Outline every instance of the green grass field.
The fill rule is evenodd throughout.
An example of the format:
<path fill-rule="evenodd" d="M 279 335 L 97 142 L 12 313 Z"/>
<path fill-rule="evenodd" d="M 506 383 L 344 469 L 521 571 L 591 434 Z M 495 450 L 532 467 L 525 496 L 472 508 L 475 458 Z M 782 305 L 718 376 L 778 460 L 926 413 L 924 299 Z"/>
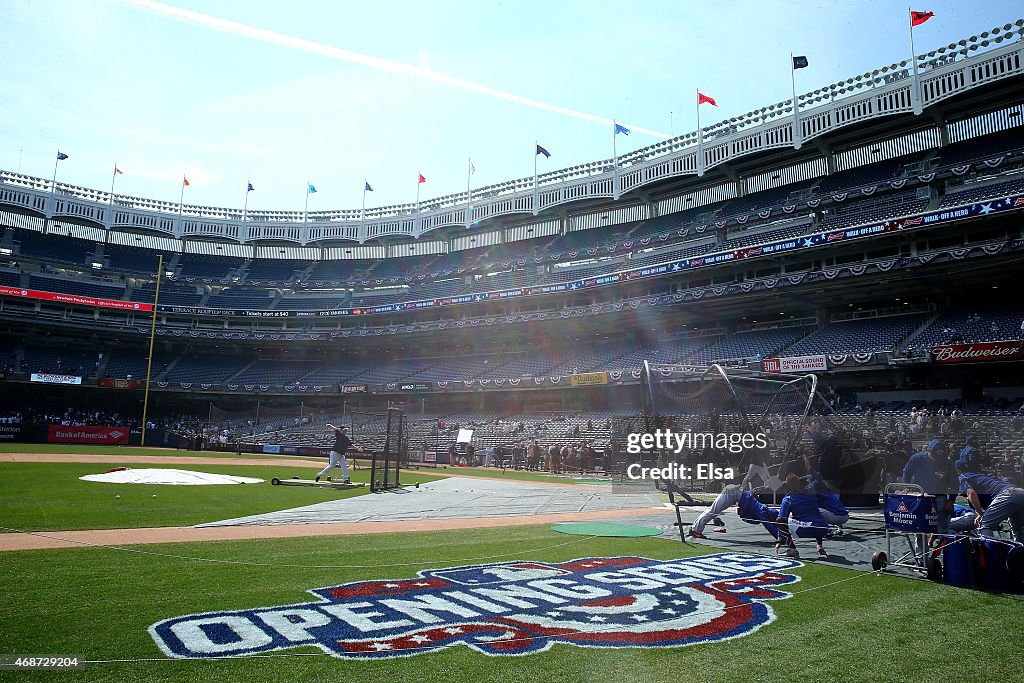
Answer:
<path fill-rule="evenodd" d="M 58 463 L 0 463 L 0 498 L 3 502 L 2 526 L 31 531 L 156 527 L 190 525 L 280 510 L 369 493 L 369 486 L 342 491 L 328 488 L 271 486 L 271 478 L 312 478 L 316 472 L 307 467 L 220 465 L 153 465 L 162 468 L 174 468 L 260 478 L 266 481 L 260 484 L 204 486 L 131 485 L 81 481 L 79 476 L 103 472 L 115 466 L 111 464 Z M 402 478 L 405 483 L 416 483 L 435 479 L 428 474 L 407 471 Z M 369 469 L 351 470 L 353 482 L 369 483 Z M 130 459 L 123 464 L 134 464 Z"/>
<path fill-rule="evenodd" d="M 796 596 L 773 604 L 779 619 L 761 630 L 734 641 L 666 649 L 592 649 L 559 644 L 547 652 L 519 657 L 490 658 L 461 646 L 409 658 L 371 662 L 342 661 L 325 655 L 204 661 L 144 661 L 87 665 L 83 671 L 19 673 L 16 680 L 335 681 L 339 680 L 512 682 L 517 681 L 899 681 L 923 679 L 1018 680 L 1024 656 L 1014 641 L 1024 624 L 1019 600 L 889 576 L 879 576 L 809 564 L 795 571 L 804 579 L 793 587 Z M 664 560 L 699 551 L 665 539 L 577 539 L 569 546 L 550 548 L 567 540 L 545 527 L 520 527 L 500 531 L 484 530 L 330 538 L 147 546 L 145 550 L 247 562 L 317 565 L 364 565 L 364 569 L 313 569 L 213 564 L 100 549 L 77 549 L 10 553 L 0 565 L 0 580 L 9 590 L 0 613 L 0 652 L 81 654 L 92 660 L 163 658 L 146 629 L 161 619 L 220 609 L 242 609 L 309 601 L 308 589 L 367 579 L 395 579 L 415 576 L 415 570 L 474 563 L 468 559 L 493 555 L 541 561 L 561 561 L 578 557 L 635 555 Z M 311 647 L 290 653 L 315 653 Z"/>
<path fill-rule="evenodd" d="M 1016 638 L 1024 626 L 1024 601 L 1014 598 L 920 581 L 808 563 L 792 571 L 803 580 L 786 588 L 795 596 L 770 603 L 778 618 L 755 633 L 730 641 L 664 649 L 599 649 L 557 644 L 547 652 L 514 657 L 488 657 L 462 645 L 413 657 L 369 662 L 337 659 L 308 646 L 261 657 L 200 661 L 168 659 L 146 630 L 160 620 L 217 610 L 242 610 L 313 601 L 307 590 L 363 580 L 411 578 L 418 570 L 512 560 L 556 562 L 585 557 L 635 555 L 655 559 L 672 559 L 716 551 L 663 538 L 601 538 L 564 536 L 545 526 L 135 546 L 127 550 L 98 547 L 0 553 L 0 583 L 6 592 L 0 606 L 0 654 L 72 654 L 103 661 L 76 671 L 0 672 L 0 680 L 179 681 L 451 681 L 516 683 L 595 681 L 639 683 L 646 681 L 796 681 L 1019 680 L 1024 658 Z M 0 497 L 4 527 L 49 530 L 185 525 L 303 505 L 366 492 L 253 485 L 198 487 L 115 485 L 78 481 L 81 474 L 103 472 L 113 464 L 0 462 Z M 223 465 L 189 465 L 188 469 L 262 477 L 310 476 L 310 468 L 234 465 L 227 458 Z M 457 468 L 402 473 L 405 482 L 448 474 L 502 476 L 501 471 Z M 147 457 L 128 449 L 63 446 L 57 452 L 114 452 L 132 463 Z M 507 478 L 570 482 L 532 473 L 507 472 Z M 359 469 L 352 478 L 365 481 L 369 472 Z M 152 451 L 152 455 L 181 455 L 174 451 Z M 23 445 L 10 451 L 42 450 Z"/>

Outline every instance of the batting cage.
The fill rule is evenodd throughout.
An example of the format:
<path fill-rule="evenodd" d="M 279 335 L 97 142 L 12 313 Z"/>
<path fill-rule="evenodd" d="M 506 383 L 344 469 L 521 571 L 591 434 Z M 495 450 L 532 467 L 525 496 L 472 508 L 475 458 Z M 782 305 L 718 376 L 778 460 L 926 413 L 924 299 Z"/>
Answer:
<path fill-rule="evenodd" d="M 788 375 L 731 368 L 655 365 L 645 362 L 640 379 L 641 412 L 622 426 L 621 448 L 626 452 L 619 479 L 633 483 L 644 468 L 657 468 L 654 484 L 680 505 L 704 505 L 711 502 L 726 484 L 749 483 L 758 495 L 774 502 L 787 492 L 784 482 L 790 472 L 804 477 L 812 468 L 853 506 L 878 505 L 879 465 L 876 457 L 868 455 L 857 431 L 849 428 L 821 396 L 816 375 Z"/>
<path fill-rule="evenodd" d="M 404 411 L 399 408 L 389 408 L 384 412 L 350 412 L 350 432 L 353 443 L 371 452 L 371 490 L 376 492 L 400 487 L 400 470 L 408 465 L 408 452 L 409 448 Z"/>

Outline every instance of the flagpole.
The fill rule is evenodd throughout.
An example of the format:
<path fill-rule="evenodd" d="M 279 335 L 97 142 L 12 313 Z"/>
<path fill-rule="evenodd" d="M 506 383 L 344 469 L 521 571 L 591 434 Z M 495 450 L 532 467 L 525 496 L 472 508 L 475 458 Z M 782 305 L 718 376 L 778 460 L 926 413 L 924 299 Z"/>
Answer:
<path fill-rule="evenodd" d="M 670 138 L 676 137 L 674 135 L 674 130 L 673 113 L 674 112 L 670 111 Z"/>
<path fill-rule="evenodd" d="M 420 202 L 420 189 L 421 183 L 419 179 L 422 177 L 422 173 L 418 172 L 416 196 L 415 208 L 415 212 L 418 214 L 420 210 L 419 206 Z"/>
<path fill-rule="evenodd" d="M 163 254 L 158 254 L 158 267 L 149 340 L 149 348 L 147 362 L 147 372 L 145 382 L 144 403 L 143 407 L 142 420 L 141 446 L 145 446 L 146 442 L 146 426 L 148 410 L 148 403 L 152 365 L 153 350 L 160 289 L 163 271 Z"/>
<path fill-rule="evenodd" d="M 702 136 L 702 131 L 700 121 L 700 93 L 698 87 L 696 91 L 697 97 L 697 111 L 696 115 L 697 121 L 698 143 L 698 147 L 697 170 L 698 176 L 703 176 L 704 172 L 704 162 Z"/>
<path fill-rule="evenodd" d="M 468 158 L 467 177 L 467 196 L 466 219 L 466 227 L 469 227 L 471 223 L 472 203 L 471 184 L 472 171 L 473 167 L 471 157 Z"/>
<path fill-rule="evenodd" d="M 303 215 L 303 223 L 307 222 L 308 208 L 308 203 L 310 192 L 310 184 L 307 178 L 307 190 L 305 198 L 304 210 Z"/>
<path fill-rule="evenodd" d="M 244 226 L 246 221 L 247 213 L 247 204 L 248 200 L 249 190 L 250 181 L 247 180 L 247 188 L 245 193 L 245 197 L 243 209 L 242 223 L 243 227 L 243 233 L 244 231 Z"/>
<path fill-rule="evenodd" d="M 365 234 L 365 209 L 366 189 L 368 182 L 364 176 L 364 188 L 362 194 L 362 201 L 360 225 L 360 235 Z"/>
<path fill-rule="evenodd" d="M 179 219 L 181 218 L 183 211 L 183 197 L 185 186 L 184 177 L 183 175 L 183 180 L 181 184 L 181 188 L 179 202 Z"/>
<path fill-rule="evenodd" d="M 115 161 L 114 170 L 112 173 L 112 178 L 111 187 L 109 195 L 109 200 L 108 202 L 111 206 L 113 197 L 115 181 L 117 173 L 117 165 Z"/>
<path fill-rule="evenodd" d="M 60 160 L 59 158 L 60 154 L 60 150 L 58 149 L 54 167 L 53 175 L 51 183 L 51 194 L 55 194 L 55 186 L 57 170 L 58 165 Z"/>
<path fill-rule="evenodd" d="M 616 142 L 617 134 L 617 121 L 613 118 L 613 189 L 613 197 L 616 201 L 619 197 L 620 184 L 619 181 L 619 172 L 617 158 L 617 146 Z"/>
<path fill-rule="evenodd" d="M 60 151 L 58 148 L 57 152 L 51 185 L 51 209 L 44 225 L 44 232 L 49 233 L 50 221 L 55 213 L 56 209 L 55 189 L 57 169 L 60 159 Z"/>
<path fill-rule="evenodd" d="M 908 6 L 908 10 L 907 19 L 909 23 L 910 42 L 911 50 L 911 59 L 913 79 L 912 90 L 912 97 L 914 113 L 919 115 L 922 111 L 922 107 L 916 52 L 914 44 L 912 13 L 912 8 Z"/>
<path fill-rule="evenodd" d="M 793 53 L 790 52 L 791 81 L 792 85 L 793 130 L 794 149 L 799 149 L 802 144 L 802 136 L 800 127 L 798 105 L 795 83 L 795 67 Z"/>
<path fill-rule="evenodd" d="M 534 163 L 534 172 L 533 195 L 533 211 L 534 215 L 538 215 L 538 165 L 537 158 L 539 154 L 538 149 L 539 143 L 535 138 Z"/>

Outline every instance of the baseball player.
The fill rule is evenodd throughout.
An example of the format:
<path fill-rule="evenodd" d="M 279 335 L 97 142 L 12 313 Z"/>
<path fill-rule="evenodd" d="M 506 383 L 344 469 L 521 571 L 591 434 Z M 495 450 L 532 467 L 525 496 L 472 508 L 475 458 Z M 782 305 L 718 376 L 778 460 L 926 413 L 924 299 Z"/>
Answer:
<path fill-rule="evenodd" d="M 362 448 L 353 444 L 347 435 L 348 428 L 344 426 L 338 427 L 328 423 L 326 427 L 334 431 L 335 437 L 335 442 L 330 453 L 330 460 L 328 466 L 323 469 L 314 479 L 318 482 L 324 476 L 340 465 L 342 469 L 344 484 L 351 484 L 348 472 L 347 460 L 345 455 L 348 450 L 354 450 L 358 452 L 363 452 Z"/>

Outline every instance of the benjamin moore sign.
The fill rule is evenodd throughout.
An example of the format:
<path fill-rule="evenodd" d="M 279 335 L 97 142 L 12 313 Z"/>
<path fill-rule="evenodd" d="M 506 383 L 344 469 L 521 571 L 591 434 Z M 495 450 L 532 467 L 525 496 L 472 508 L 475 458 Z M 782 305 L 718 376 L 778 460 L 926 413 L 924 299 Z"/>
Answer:
<path fill-rule="evenodd" d="M 373 659 L 411 656 L 463 645 L 490 656 L 521 655 L 547 651 L 555 642 L 585 647 L 672 647 L 726 640 L 746 635 L 775 620 L 770 601 L 792 597 L 784 588 L 800 579 L 786 572 L 802 565 L 786 558 L 725 553 L 684 559 L 654 560 L 638 557 L 596 557 L 553 563 L 520 561 L 422 571 L 413 579 L 364 581 L 311 590 L 317 600 L 300 604 L 198 614 L 162 620 L 148 630 L 163 653 L 175 658 L 209 658 L 234 657 L 314 645 L 340 659 Z"/>

